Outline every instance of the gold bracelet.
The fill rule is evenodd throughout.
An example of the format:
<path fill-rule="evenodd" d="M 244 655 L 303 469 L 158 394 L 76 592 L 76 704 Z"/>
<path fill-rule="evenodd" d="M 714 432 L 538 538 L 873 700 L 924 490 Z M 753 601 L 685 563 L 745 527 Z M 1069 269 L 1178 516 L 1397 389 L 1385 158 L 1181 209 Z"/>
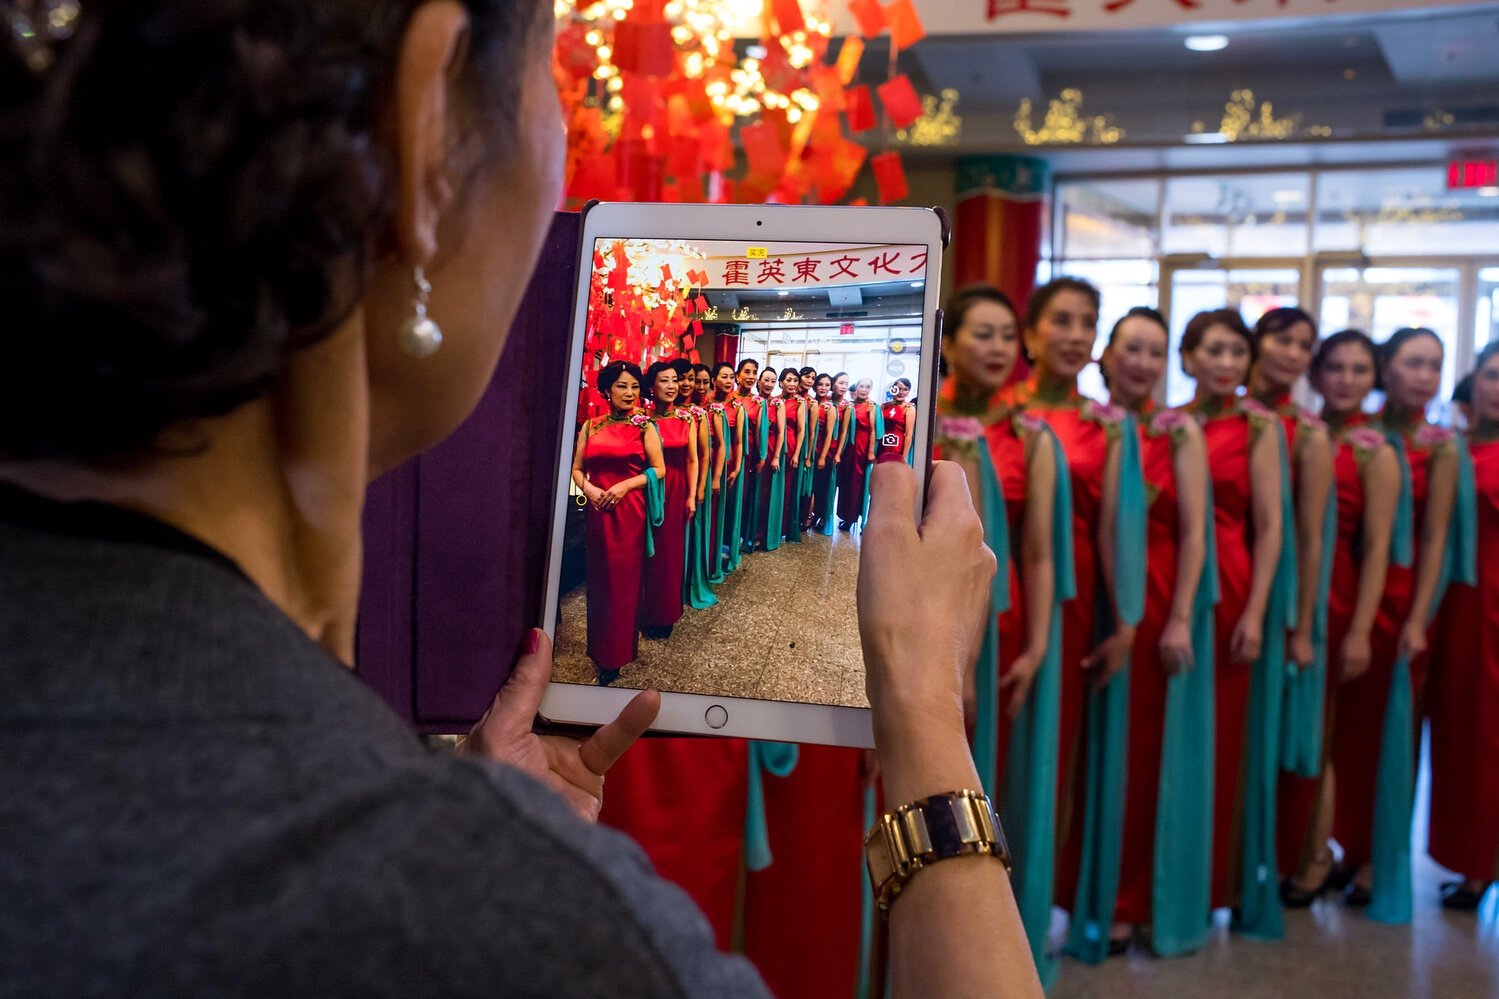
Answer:
<path fill-rule="evenodd" d="M 948 858 L 972 855 L 994 855 L 1009 873 L 1012 863 L 1001 825 L 987 795 L 965 789 L 919 799 L 881 817 L 865 837 L 864 850 L 870 882 L 880 911 L 885 914 L 913 875 L 925 866 Z"/>

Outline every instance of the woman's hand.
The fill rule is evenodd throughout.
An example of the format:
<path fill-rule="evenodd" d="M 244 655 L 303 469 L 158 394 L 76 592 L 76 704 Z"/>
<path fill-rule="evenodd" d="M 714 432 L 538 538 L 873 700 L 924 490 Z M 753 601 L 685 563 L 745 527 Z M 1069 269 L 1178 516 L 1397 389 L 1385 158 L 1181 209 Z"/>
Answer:
<path fill-rule="evenodd" d="M 694 516 L 697 508 L 696 500 L 693 494 L 689 491 L 686 502 L 687 515 L 689 519 Z"/>
<path fill-rule="evenodd" d="M 1135 629 L 1132 625 L 1120 624 L 1097 648 L 1082 660 L 1082 668 L 1092 675 L 1092 682 L 1095 689 L 1102 688 L 1128 663 L 1133 644 Z"/>
<path fill-rule="evenodd" d="M 552 673 L 552 642 L 539 629 L 528 633 L 530 645 L 482 718 L 458 745 L 458 753 L 476 756 L 524 771 L 558 793 L 582 819 L 596 822 L 602 804 L 604 776 L 609 768 L 654 721 L 661 703 L 657 691 L 642 691 L 626 705 L 617 718 L 585 740 L 537 734 L 531 728 Z"/>
<path fill-rule="evenodd" d="M 1174 618 L 1169 620 L 1162 634 L 1158 647 L 1163 669 L 1169 677 L 1193 668 L 1194 662 L 1192 637 L 1188 623 L 1184 620 Z"/>
<path fill-rule="evenodd" d="M 717 493 L 721 491 L 722 481 L 716 477 L 711 484 L 711 492 Z"/>
<path fill-rule="evenodd" d="M 1348 682 L 1361 676 L 1368 670 L 1372 660 L 1372 651 L 1369 633 L 1350 630 L 1344 640 L 1341 652 L 1341 682 Z"/>
<path fill-rule="evenodd" d="M 819 458 L 818 465 L 818 470 L 825 469 L 827 461 L 826 456 L 824 456 Z"/>
<path fill-rule="evenodd" d="M 697 491 L 697 502 L 700 506 L 705 501 L 706 497 L 706 490 L 704 487 L 700 487 Z"/>
<path fill-rule="evenodd" d="M 1312 666 L 1315 660 L 1315 647 L 1312 640 L 1310 626 L 1303 628 L 1298 628 L 1288 637 L 1286 650 L 1287 658 L 1299 669 L 1306 669 Z"/>
<path fill-rule="evenodd" d="M 582 492 L 589 505 L 597 509 L 601 509 L 601 504 L 604 494 L 603 490 L 589 482 L 585 482 L 582 486 Z"/>
<path fill-rule="evenodd" d="M 1406 623 L 1399 636 L 1398 649 L 1398 656 L 1410 662 L 1424 653 L 1427 649 L 1427 635 L 1425 626 L 1417 621 L 1411 620 Z"/>
<path fill-rule="evenodd" d="M 780 458 L 778 456 L 770 460 L 770 466 L 773 472 L 779 470 L 780 466 Z"/>
<path fill-rule="evenodd" d="M 916 472 L 903 464 L 887 463 L 876 468 L 872 477 L 869 516 L 862 535 L 858 587 L 858 617 L 866 676 L 866 691 L 874 712 L 874 726 L 883 769 L 888 772 L 922 753 L 929 740 L 964 739 L 964 676 L 977 654 L 996 565 L 994 554 L 984 545 L 982 524 L 972 505 L 963 471 L 950 461 L 934 464 L 928 498 L 919 529 L 913 510 L 920 483 Z"/>
<path fill-rule="evenodd" d="M 1261 615 L 1251 612 L 1244 615 L 1237 624 L 1231 637 L 1230 652 L 1232 661 L 1239 663 L 1252 663 L 1259 657 L 1262 646 L 1262 628 Z"/>
<path fill-rule="evenodd" d="M 603 511 L 613 510 L 628 494 L 630 490 L 624 487 L 623 483 L 618 483 L 602 491 L 598 503 L 598 508 Z"/>
<path fill-rule="evenodd" d="M 1012 719 L 1017 718 L 1025 704 L 1041 661 L 1039 657 L 1028 651 L 1017 656 L 1006 673 L 999 679 L 999 689 L 1006 716 Z M 1009 694 L 1007 701 L 1003 695 L 1008 690 Z"/>

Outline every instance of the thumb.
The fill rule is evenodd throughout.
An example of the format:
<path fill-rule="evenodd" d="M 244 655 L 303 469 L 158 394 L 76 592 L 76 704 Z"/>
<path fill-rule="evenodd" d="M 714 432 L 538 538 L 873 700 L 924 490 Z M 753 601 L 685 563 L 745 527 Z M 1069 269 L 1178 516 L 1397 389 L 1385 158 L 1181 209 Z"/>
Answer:
<path fill-rule="evenodd" d="M 552 675 L 552 642 L 541 629 L 532 629 L 527 636 L 527 651 L 522 653 L 509 677 L 497 693 L 486 718 L 486 723 L 530 729 Z"/>

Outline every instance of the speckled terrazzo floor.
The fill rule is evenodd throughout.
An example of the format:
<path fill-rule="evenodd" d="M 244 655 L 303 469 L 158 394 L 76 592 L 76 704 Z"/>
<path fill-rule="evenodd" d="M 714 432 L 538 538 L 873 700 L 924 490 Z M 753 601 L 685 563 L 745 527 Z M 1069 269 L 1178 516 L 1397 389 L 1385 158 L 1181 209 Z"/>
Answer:
<path fill-rule="evenodd" d="M 839 533 L 831 537 L 807 534 L 801 544 L 784 544 L 777 550 L 744 556 L 739 568 L 714 589 L 719 604 L 705 610 L 686 609 L 669 640 L 639 639 L 639 659 L 625 667 L 614 686 L 773 700 L 789 700 L 866 708 L 855 604 L 859 549 L 857 533 Z M 554 680 L 592 684 L 595 672 L 586 655 L 586 590 L 582 585 L 563 598 L 554 656 Z"/>

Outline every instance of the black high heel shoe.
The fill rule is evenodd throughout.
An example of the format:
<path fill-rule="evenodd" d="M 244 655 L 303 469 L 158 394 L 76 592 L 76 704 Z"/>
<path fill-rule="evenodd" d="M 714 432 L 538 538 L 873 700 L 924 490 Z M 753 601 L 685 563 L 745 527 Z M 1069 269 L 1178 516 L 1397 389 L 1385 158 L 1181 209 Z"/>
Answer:
<path fill-rule="evenodd" d="M 1280 895 L 1283 906 L 1290 909 L 1304 909 L 1310 907 L 1313 902 L 1329 889 L 1336 872 L 1335 868 L 1330 870 L 1319 886 L 1313 890 L 1303 889 L 1296 884 L 1294 875 L 1283 879 L 1280 885 Z"/>
<path fill-rule="evenodd" d="M 1355 883 L 1350 883 L 1344 892 L 1344 905 L 1355 908 L 1363 908 L 1368 906 L 1372 900 L 1371 890 Z"/>
<path fill-rule="evenodd" d="M 1462 881 L 1446 883 L 1442 886 L 1440 894 L 1440 903 L 1443 908 L 1456 911 L 1472 911 L 1477 909 L 1492 882 L 1486 884 L 1476 892 L 1466 889 Z"/>

